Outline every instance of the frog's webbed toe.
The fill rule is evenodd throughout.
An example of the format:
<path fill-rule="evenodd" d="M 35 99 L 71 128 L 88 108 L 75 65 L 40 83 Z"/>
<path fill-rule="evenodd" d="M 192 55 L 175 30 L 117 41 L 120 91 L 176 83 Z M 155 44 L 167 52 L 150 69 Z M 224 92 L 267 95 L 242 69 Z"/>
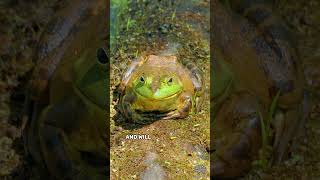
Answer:
<path fill-rule="evenodd" d="M 182 118 L 184 116 L 181 116 L 180 112 L 177 110 L 167 113 L 164 117 L 160 118 L 164 120 L 172 119 L 176 119 L 180 117 Z"/>
<path fill-rule="evenodd" d="M 258 103 L 255 98 L 247 94 L 237 94 L 239 95 L 234 95 L 223 104 L 217 114 L 216 120 L 214 123 L 214 140 L 213 145 L 214 153 L 213 151 L 212 156 L 214 166 L 212 166 L 213 177 L 218 178 L 231 178 L 241 176 L 245 174 L 250 169 L 252 161 L 256 159 L 261 145 L 261 130 L 258 109 Z"/>

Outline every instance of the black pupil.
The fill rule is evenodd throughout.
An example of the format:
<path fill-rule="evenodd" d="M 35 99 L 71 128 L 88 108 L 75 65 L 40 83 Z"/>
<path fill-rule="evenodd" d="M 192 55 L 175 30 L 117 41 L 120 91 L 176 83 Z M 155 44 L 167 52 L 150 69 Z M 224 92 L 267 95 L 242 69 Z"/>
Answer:
<path fill-rule="evenodd" d="M 109 60 L 108 56 L 107 55 L 107 54 L 103 48 L 99 48 L 97 51 L 97 58 L 99 62 L 103 64 L 107 64 Z"/>
<path fill-rule="evenodd" d="M 144 78 L 142 77 L 140 77 L 140 81 L 143 82 L 144 82 Z"/>
<path fill-rule="evenodd" d="M 173 81 L 171 77 L 168 82 L 171 83 L 173 83 L 171 82 Z"/>

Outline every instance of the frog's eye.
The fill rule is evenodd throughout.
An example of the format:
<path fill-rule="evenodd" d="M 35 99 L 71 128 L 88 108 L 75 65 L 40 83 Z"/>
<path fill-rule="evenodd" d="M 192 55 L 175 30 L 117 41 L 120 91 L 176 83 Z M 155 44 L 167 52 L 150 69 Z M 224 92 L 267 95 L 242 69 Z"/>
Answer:
<path fill-rule="evenodd" d="M 169 79 L 167 82 L 168 85 L 172 85 L 173 80 L 174 79 L 170 78 Z"/>
<path fill-rule="evenodd" d="M 145 81 L 144 77 L 141 76 L 140 78 L 140 82 L 144 83 Z"/>
<path fill-rule="evenodd" d="M 99 48 L 97 51 L 97 59 L 99 63 L 103 64 L 107 64 L 109 60 L 109 59 L 106 52 L 103 48 Z"/>

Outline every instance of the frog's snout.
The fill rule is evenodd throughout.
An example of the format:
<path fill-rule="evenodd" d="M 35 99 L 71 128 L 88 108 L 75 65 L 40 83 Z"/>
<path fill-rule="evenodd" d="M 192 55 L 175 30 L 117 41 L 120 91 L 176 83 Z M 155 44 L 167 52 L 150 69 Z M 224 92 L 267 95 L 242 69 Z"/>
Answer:
<path fill-rule="evenodd" d="M 152 90 L 153 94 L 155 94 L 159 88 L 159 84 L 157 82 L 153 82 L 155 83 L 152 83 L 150 89 Z"/>

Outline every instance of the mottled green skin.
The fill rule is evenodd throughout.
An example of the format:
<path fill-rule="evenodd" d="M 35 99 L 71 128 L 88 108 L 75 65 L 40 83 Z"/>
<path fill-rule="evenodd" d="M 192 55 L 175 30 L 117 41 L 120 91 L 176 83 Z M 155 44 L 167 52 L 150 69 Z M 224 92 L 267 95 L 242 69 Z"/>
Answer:
<path fill-rule="evenodd" d="M 98 48 L 104 47 L 106 42 L 103 41 L 106 31 L 103 21 L 105 21 L 105 15 L 102 7 L 100 1 L 85 3 L 87 1 L 81 1 L 82 5 L 81 8 L 87 8 L 92 13 L 78 20 L 83 22 L 72 24 L 77 30 L 68 35 L 57 50 L 50 53 L 40 63 L 42 66 L 46 61 L 50 68 L 44 69 L 45 66 L 35 68 L 35 75 L 31 82 L 30 89 L 38 89 L 40 92 L 39 96 L 31 98 L 33 105 L 33 111 L 30 118 L 30 124 L 27 130 L 27 134 L 26 143 L 28 151 L 41 168 L 47 169 L 50 176 L 59 179 L 106 179 L 106 165 L 108 157 L 106 151 L 106 136 L 109 131 L 106 125 L 107 119 L 107 98 L 106 87 L 108 75 L 108 60 L 104 50 Z M 38 80 L 37 73 L 41 72 L 47 75 L 49 71 L 54 73 L 46 79 Z M 65 23 L 71 23 L 72 15 L 67 11 L 63 16 Z M 43 39 L 50 39 L 51 34 L 44 34 Z M 49 64 L 53 58 L 56 64 Z M 73 9 L 74 13 L 81 10 Z M 36 82 L 45 82 L 40 85 Z M 88 6 L 93 3 L 93 8 Z M 42 85 L 47 83 L 47 87 Z M 44 90 L 39 87 L 44 87 Z"/>
<path fill-rule="evenodd" d="M 199 98 L 198 94 L 202 88 L 201 79 L 198 79 L 194 74 L 199 75 L 199 71 L 194 70 L 190 70 L 182 66 L 177 60 L 176 56 L 164 56 L 148 55 L 150 56 L 141 57 L 138 61 L 134 61 L 123 76 L 120 88 L 122 95 L 120 103 L 121 103 L 121 110 L 126 118 L 134 122 L 141 123 L 147 122 L 151 118 L 169 119 L 180 118 L 184 118 L 188 115 L 192 108 L 198 105 L 195 100 Z"/>

